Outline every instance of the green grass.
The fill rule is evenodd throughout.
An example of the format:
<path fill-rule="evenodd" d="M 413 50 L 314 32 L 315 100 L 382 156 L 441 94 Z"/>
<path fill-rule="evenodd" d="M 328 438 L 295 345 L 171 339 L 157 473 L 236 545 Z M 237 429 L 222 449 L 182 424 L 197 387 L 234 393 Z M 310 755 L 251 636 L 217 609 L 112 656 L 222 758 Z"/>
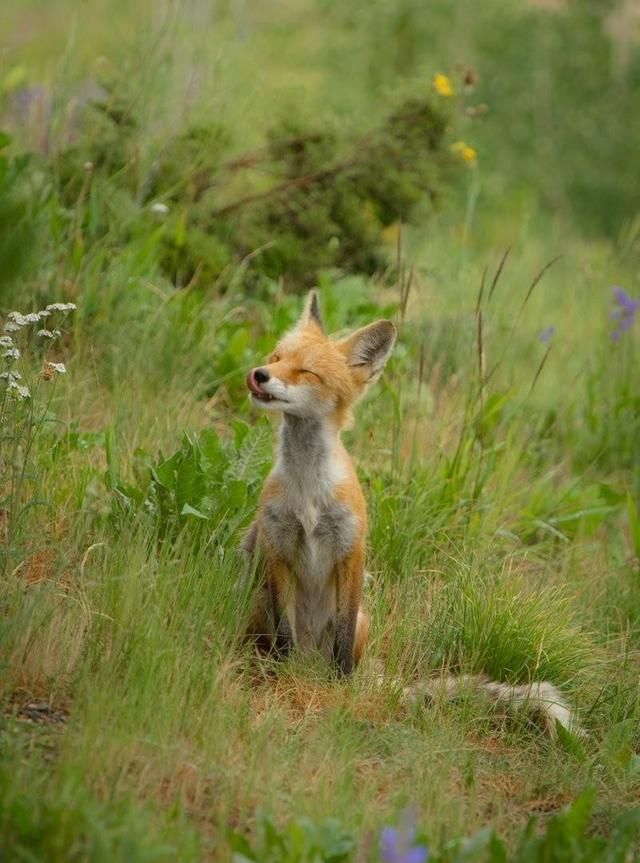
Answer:
<path fill-rule="evenodd" d="M 14 134 L 13 156 L 32 147 L 36 153 L 0 193 L 29 228 L 21 251 L 0 245 L 13 268 L 0 279 L 1 321 L 12 308 L 27 312 L 57 300 L 78 304 L 48 357 L 68 367 L 57 383 L 40 381 L 37 406 L 47 406 L 28 459 L 7 419 L 0 453 L 2 558 L 0 585 L 0 857 L 25 861 L 229 860 L 234 851 L 255 860 L 378 859 L 378 831 L 414 812 L 423 838 L 441 859 L 506 859 L 490 848 L 459 857 L 454 842 L 491 826 L 515 854 L 529 817 L 536 815 L 559 850 L 568 836 L 612 837 L 638 795 L 640 423 L 638 322 L 613 343 L 612 284 L 638 297 L 637 229 L 611 155 L 620 151 L 617 102 L 637 92 L 635 47 L 624 88 L 598 51 L 593 62 L 608 94 L 589 107 L 592 150 L 570 165 L 571 146 L 549 116 L 552 92 L 571 113 L 583 104 L 582 52 L 568 71 L 565 49 L 573 20 L 580 45 L 602 44 L 578 9 L 553 36 L 557 13 L 493 2 L 484 11 L 437 2 L 426 19 L 419 3 L 349 4 L 295 0 L 277 10 L 232 3 L 216 17 L 198 3 L 150 12 L 146 4 L 105 2 L 68 16 L 72 3 L 45 4 L 5 2 L 3 29 L 11 33 L 0 123 Z M 323 665 L 300 657 L 256 669 L 238 642 L 250 601 L 238 546 L 271 459 L 272 425 L 250 413 L 243 378 L 298 315 L 302 301 L 288 278 L 263 280 L 252 258 L 232 267 L 224 284 L 176 289 L 161 269 L 163 228 L 117 170 L 74 194 L 56 185 L 57 155 L 42 151 L 38 116 L 20 129 L 12 125 L 12 94 L 24 83 L 55 86 L 52 143 L 64 142 L 74 121 L 70 100 L 79 82 L 106 77 L 141 111 L 133 162 L 144 178 L 166 138 L 184 123 L 222 121 L 232 133 L 234 155 L 260 145 L 273 116 L 287 113 L 347 136 L 385 115 L 396 97 L 431 88 L 431 75 L 460 61 L 477 66 L 491 111 L 482 124 L 454 115 L 455 133 L 479 147 L 479 165 L 448 178 L 441 210 L 400 233 L 405 293 L 397 285 L 395 228 L 386 235 L 389 269 L 373 277 L 328 271 L 320 276 L 320 300 L 333 331 L 392 315 L 399 327 L 399 343 L 382 379 L 357 409 L 355 427 L 344 435 L 366 491 L 370 522 L 367 600 L 373 622 L 367 658 L 350 681 L 337 681 Z M 504 718 L 475 696 L 416 710 L 399 702 L 397 684 L 444 672 L 481 672 L 513 683 L 545 679 L 564 689 L 589 737 L 548 739 L 523 716 Z M 554 86 L 515 100 L 513 90 L 526 84 L 516 48 L 524 27 L 532 44 L 531 77 L 551 75 Z M 30 336 L 22 346 L 24 380 L 38 374 L 44 355 Z M 595 802 L 558 814 L 587 788 L 595 791 Z M 25 466 L 21 492 L 9 500 L 12 472 Z M 493 42 L 502 34 L 509 49 L 501 60 Z M 550 343 L 538 339 L 549 325 L 556 328 Z"/>

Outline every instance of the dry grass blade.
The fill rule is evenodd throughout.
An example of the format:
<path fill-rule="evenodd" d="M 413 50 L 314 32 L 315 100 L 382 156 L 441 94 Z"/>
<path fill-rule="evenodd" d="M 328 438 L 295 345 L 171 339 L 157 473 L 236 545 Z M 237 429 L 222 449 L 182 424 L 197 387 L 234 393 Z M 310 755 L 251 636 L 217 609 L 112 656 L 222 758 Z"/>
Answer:
<path fill-rule="evenodd" d="M 551 350 L 551 344 L 547 349 L 542 359 L 534 376 L 529 392 L 530 395 L 533 391 L 539 378 L 546 363 Z"/>
<path fill-rule="evenodd" d="M 475 313 L 477 315 L 481 307 L 486 281 L 488 271 L 488 267 L 485 266 L 482 273 L 481 282 L 476 304 Z"/>
<path fill-rule="evenodd" d="M 521 315 L 529 300 L 535 288 L 539 283 L 545 274 L 556 262 L 562 258 L 562 254 L 560 254 L 547 263 L 539 272 L 535 277 L 530 285 L 518 315 L 519 316 Z"/>
<path fill-rule="evenodd" d="M 480 309 L 477 314 L 477 341 L 478 363 L 478 370 L 480 386 L 480 399 L 482 405 L 483 399 L 483 392 L 485 376 L 486 362 L 484 348 L 483 325 L 483 317 L 482 312 Z"/>
<path fill-rule="evenodd" d="M 489 291 L 488 298 L 488 302 L 490 302 L 506 262 L 509 256 L 511 251 L 511 247 L 507 247 L 501 259 L 495 274 Z"/>

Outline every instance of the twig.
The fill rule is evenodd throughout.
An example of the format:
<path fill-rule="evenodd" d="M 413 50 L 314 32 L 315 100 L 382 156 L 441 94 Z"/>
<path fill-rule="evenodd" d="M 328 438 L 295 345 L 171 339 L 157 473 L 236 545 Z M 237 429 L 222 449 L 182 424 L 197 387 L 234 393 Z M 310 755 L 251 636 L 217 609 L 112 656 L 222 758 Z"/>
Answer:
<path fill-rule="evenodd" d="M 316 184 L 335 176 L 359 164 L 357 160 L 341 163 L 333 167 L 288 180 L 263 192 L 248 195 L 213 211 L 212 216 L 223 216 L 240 208 L 274 196 L 293 188 L 302 188 Z"/>

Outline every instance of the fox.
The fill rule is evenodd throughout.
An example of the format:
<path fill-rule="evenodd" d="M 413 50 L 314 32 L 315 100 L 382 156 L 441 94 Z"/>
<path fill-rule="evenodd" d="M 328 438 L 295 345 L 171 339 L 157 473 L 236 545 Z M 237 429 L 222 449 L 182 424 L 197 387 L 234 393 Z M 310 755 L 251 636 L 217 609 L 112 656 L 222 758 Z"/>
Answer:
<path fill-rule="evenodd" d="M 294 646 L 304 652 L 318 651 L 342 675 L 350 675 L 363 655 L 369 628 L 369 617 L 362 605 L 367 517 L 364 495 L 353 464 L 341 440 L 341 433 L 351 422 L 353 406 L 382 373 L 396 340 L 396 328 L 390 320 L 379 320 L 342 338 L 328 338 L 320 312 L 317 292 L 310 291 L 300 321 L 279 342 L 265 365 L 250 370 L 246 381 L 252 402 L 262 409 L 282 413 L 278 458 L 262 489 L 256 518 L 246 535 L 245 548 L 251 558 L 258 553 L 263 563 L 264 576 L 248 631 L 261 651 L 286 655 Z"/>
<path fill-rule="evenodd" d="M 342 677 L 349 677 L 363 658 L 371 621 L 362 603 L 365 574 L 367 519 L 365 498 L 352 461 L 341 440 L 341 432 L 352 424 L 354 406 L 381 376 L 396 343 L 397 329 L 391 320 L 378 320 L 341 337 L 329 337 L 322 319 L 317 291 L 310 291 L 301 316 L 292 329 L 281 338 L 265 364 L 249 370 L 246 381 L 251 401 L 260 409 L 282 414 L 276 462 L 263 485 L 256 516 L 242 540 L 248 567 L 255 568 L 259 581 L 244 638 L 261 654 L 283 658 L 294 648 L 304 653 L 318 652 Z M 470 688 L 478 689 L 492 702 L 511 709 L 526 708 L 538 714 L 550 736 L 555 736 L 556 722 L 581 735 L 581 730 L 561 692 L 547 681 L 513 687 L 478 674 L 431 678 L 407 687 L 395 680 L 391 681 L 408 705 L 431 702 L 440 694 L 451 701 Z M 378 676 L 378 685 L 385 683 L 383 674 Z"/>

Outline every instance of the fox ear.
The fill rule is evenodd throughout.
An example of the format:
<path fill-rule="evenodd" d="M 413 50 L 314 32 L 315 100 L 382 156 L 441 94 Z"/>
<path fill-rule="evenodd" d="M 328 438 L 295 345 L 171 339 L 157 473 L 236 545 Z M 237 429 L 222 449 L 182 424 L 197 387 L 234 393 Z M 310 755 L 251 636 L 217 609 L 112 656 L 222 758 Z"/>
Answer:
<path fill-rule="evenodd" d="M 299 325 L 306 325 L 313 323 L 325 332 L 324 324 L 320 312 L 319 303 L 317 293 L 315 290 L 311 290 L 308 295 L 303 313 L 299 321 Z"/>
<path fill-rule="evenodd" d="M 352 368 L 361 371 L 364 384 L 373 383 L 381 374 L 394 346 L 397 333 L 394 324 L 387 320 L 382 320 L 357 330 L 338 344 L 345 356 L 348 365 Z"/>

